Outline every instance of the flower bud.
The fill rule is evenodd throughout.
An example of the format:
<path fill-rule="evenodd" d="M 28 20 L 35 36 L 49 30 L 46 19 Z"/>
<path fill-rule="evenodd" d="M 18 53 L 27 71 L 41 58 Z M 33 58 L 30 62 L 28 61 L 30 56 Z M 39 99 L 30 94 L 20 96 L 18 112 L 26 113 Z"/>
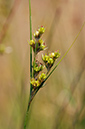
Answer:
<path fill-rule="evenodd" d="M 41 38 L 40 37 L 39 31 L 37 31 L 32 35 L 37 39 Z"/>
<path fill-rule="evenodd" d="M 42 26 L 32 35 L 37 39 L 39 39 L 44 32 L 45 32 L 45 28 Z"/>
<path fill-rule="evenodd" d="M 59 50 L 54 52 L 53 52 L 48 55 L 55 60 L 56 59 L 60 57 L 60 55 Z"/>
<path fill-rule="evenodd" d="M 39 52 L 45 49 L 46 47 L 44 41 L 41 39 L 39 39 L 35 44 L 34 52 L 37 54 Z"/>
<path fill-rule="evenodd" d="M 49 57 L 46 53 L 45 56 L 42 54 L 42 59 L 45 63 L 46 62 L 49 60 Z"/>
<path fill-rule="evenodd" d="M 44 68 L 43 64 L 37 61 L 36 60 L 34 67 L 34 77 L 36 77 L 39 73 L 39 72 L 43 70 Z"/>
<path fill-rule="evenodd" d="M 30 40 L 29 45 L 30 43 L 30 47 L 31 45 L 34 49 L 35 45 L 35 41 L 34 40 Z"/>
<path fill-rule="evenodd" d="M 41 85 L 40 84 L 39 80 L 37 80 L 33 78 L 32 78 L 30 82 L 31 83 L 33 87 L 37 87 Z"/>
<path fill-rule="evenodd" d="M 45 31 L 45 29 L 42 25 L 38 30 L 40 34 L 43 34 Z"/>
<path fill-rule="evenodd" d="M 49 58 L 48 63 L 49 64 L 53 64 L 54 62 L 55 61 L 51 58 Z"/>
<path fill-rule="evenodd" d="M 42 60 L 43 60 L 48 71 L 50 70 L 54 63 L 57 58 L 61 56 L 60 55 L 59 51 L 54 51 L 56 52 L 53 52 L 48 55 L 47 54 L 43 55 L 42 56 Z"/>
<path fill-rule="evenodd" d="M 46 76 L 46 74 L 45 73 L 41 73 L 41 75 L 39 77 L 39 81 L 42 82 L 45 80 Z"/>
<path fill-rule="evenodd" d="M 57 51 L 55 51 L 55 59 L 59 58 L 60 56 L 59 50 Z"/>

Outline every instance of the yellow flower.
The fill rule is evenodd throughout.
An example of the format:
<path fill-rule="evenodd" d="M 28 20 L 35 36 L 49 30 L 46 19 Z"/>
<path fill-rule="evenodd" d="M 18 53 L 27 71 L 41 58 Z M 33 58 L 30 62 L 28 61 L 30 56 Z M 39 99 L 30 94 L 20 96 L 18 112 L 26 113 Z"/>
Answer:
<path fill-rule="evenodd" d="M 30 40 L 29 44 L 31 44 L 29 45 L 33 47 L 35 45 L 35 41 L 34 40 Z"/>
<path fill-rule="evenodd" d="M 51 58 L 49 58 L 48 63 L 49 64 L 53 64 L 54 62 L 55 61 Z"/>
<path fill-rule="evenodd" d="M 32 35 L 37 39 L 39 39 L 44 32 L 45 32 L 45 28 L 42 26 Z"/>
<path fill-rule="evenodd" d="M 60 55 L 59 50 L 57 51 L 55 51 L 55 57 L 56 59 L 60 57 Z"/>
<path fill-rule="evenodd" d="M 40 86 L 40 84 L 39 80 L 37 80 L 33 78 L 32 78 L 30 82 L 32 85 L 32 86 L 36 87 Z"/>
<path fill-rule="evenodd" d="M 41 73 L 41 75 L 39 77 L 39 81 L 41 81 L 41 82 L 46 78 L 46 74 L 45 73 Z"/>
<path fill-rule="evenodd" d="M 54 63 L 56 59 L 60 57 L 60 55 L 59 51 L 54 51 L 56 52 L 53 52 L 48 55 L 47 54 L 43 55 L 42 56 L 42 60 L 43 60 L 48 71 L 50 70 Z"/>
<path fill-rule="evenodd" d="M 40 34 L 43 34 L 45 31 L 45 29 L 42 25 L 38 30 Z"/>

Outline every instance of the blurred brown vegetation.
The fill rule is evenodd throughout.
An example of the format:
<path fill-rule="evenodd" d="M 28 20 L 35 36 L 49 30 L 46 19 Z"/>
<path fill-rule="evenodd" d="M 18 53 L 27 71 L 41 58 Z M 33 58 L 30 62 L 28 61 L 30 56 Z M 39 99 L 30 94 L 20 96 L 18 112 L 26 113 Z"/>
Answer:
<path fill-rule="evenodd" d="M 28 0 L 0 0 L 0 44 L 4 44 L 7 48 L 9 45 L 12 49 L 12 52 L 8 54 L 5 53 L 0 55 L 0 129 L 23 129 L 23 123 L 28 101 L 29 93 L 29 81 L 30 83 L 29 76 L 29 46 L 27 42 L 29 39 L 29 15 Z M 28 128 L 31 129 L 85 129 L 85 26 L 81 33 L 76 42 L 76 43 L 65 58 L 61 63 L 56 70 L 48 80 L 45 86 L 38 93 L 34 99 L 31 106 L 29 115 L 29 123 Z M 63 56 L 79 31 L 85 19 L 85 0 L 43 0 L 44 1 L 38 0 L 31 0 L 32 12 L 32 25 L 33 33 L 39 26 L 43 25 L 46 29 L 46 31 L 42 38 L 46 41 L 48 48 L 47 52 L 50 52 L 59 49 L 61 53 L 61 57 Z M 41 57 L 41 53 L 38 57 L 40 59 Z"/>

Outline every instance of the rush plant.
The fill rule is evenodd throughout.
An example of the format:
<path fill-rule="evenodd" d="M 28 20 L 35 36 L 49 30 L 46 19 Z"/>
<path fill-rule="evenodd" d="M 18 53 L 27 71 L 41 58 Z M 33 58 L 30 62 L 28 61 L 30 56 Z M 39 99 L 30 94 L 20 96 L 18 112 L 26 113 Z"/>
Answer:
<path fill-rule="evenodd" d="M 71 45 L 66 52 L 62 57 L 55 67 L 53 67 L 54 64 L 56 60 L 60 57 L 60 53 L 59 50 L 52 52 L 48 54 L 43 55 L 42 53 L 42 55 L 43 65 L 37 58 L 37 53 L 38 55 L 40 51 L 44 51 L 46 48 L 47 50 L 47 48 L 44 42 L 41 38 L 44 32 L 45 32 L 45 28 L 42 26 L 36 30 L 36 31 L 33 35 L 34 38 L 32 38 L 32 29 L 31 14 L 31 0 L 29 0 L 29 11 L 30 27 L 30 39 L 29 43 L 30 47 L 30 94 L 29 98 L 28 105 L 25 118 L 24 125 L 24 129 L 26 129 L 27 125 L 29 108 L 33 99 L 39 90 L 51 75 L 55 70 L 67 54 L 71 48 L 74 44 L 78 37 L 84 26 L 85 22 L 84 23 L 81 28 L 79 32 Z M 42 70 L 46 67 L 47 71 L 45 74 Z M 34 58 L 32 55 L 34 52 Z M 33 58 L 33 63 L 32 60 L 32 56 Z"/>

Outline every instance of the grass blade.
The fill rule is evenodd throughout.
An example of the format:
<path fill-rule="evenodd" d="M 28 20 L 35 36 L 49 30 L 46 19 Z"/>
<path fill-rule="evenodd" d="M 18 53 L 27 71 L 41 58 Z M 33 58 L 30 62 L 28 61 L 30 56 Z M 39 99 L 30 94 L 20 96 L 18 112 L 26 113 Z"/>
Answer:
<path fill-rule="evenodd" d="M 85 24 L 85 22 L 84 22 L 79 32 L 73 42 L 64 55 L 61 59 L 53 69 L 49 74 L 45 80 L 44 83 L 46 81 L 55 70 L 61 62 L 65 57 L 74 44 L 79 36 Z"/>

